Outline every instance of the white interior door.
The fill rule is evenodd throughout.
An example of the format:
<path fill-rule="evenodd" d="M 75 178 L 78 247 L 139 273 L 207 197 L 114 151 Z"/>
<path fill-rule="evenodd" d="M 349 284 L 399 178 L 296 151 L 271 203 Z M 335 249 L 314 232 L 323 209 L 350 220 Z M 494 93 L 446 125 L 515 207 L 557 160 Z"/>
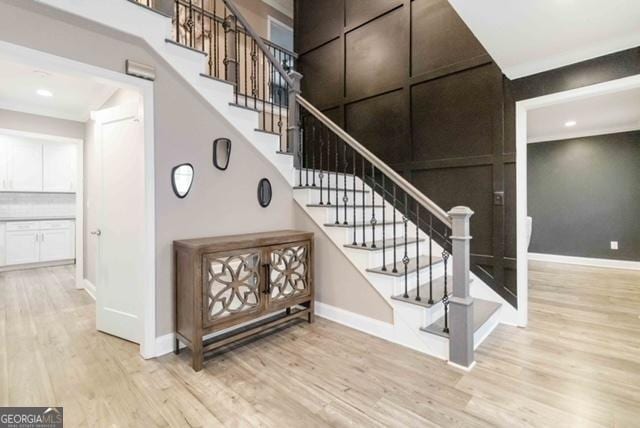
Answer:
<path fill-rule="evenodd" d="M 142 342 L 143 332 L 142 315 L 143 311 L 144 251 L 144 155 L 143 124 L 138 118 L 138 104 L 128 104 L 99 112 L 96 134 L 99 146 L 100 189 L 96 199 L 98 212 L 98 229 L 94 238 L 98 240 L 96 280 L 97 326 L 98 330 L 138 343 Z"/>

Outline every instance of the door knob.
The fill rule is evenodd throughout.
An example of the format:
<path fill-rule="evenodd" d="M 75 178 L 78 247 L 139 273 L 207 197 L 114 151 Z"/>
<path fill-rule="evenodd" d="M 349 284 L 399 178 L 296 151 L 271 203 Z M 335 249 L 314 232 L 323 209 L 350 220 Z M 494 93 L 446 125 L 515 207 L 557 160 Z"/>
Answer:
<path fill-rule="evenodd" d="M 89 233 L 96 236 L 100 236 L 101 234 L 101 230 L 99 229 L 94 230 L 96 231 L 92 231 Z"/>

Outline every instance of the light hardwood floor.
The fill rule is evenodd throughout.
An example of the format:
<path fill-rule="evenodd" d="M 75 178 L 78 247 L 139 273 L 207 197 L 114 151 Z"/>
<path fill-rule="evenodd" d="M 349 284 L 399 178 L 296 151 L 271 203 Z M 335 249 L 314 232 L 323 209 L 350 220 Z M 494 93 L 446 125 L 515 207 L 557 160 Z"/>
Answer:
<path fill-rule="evenodd" d="M 530 324 L 525 330 L 501 325 L 477 351 L 477 367 L 470 373 L 462 373 L 437 360 L 321 319 L 312 325 L 301 323 L 215 357 L 199 374 L 190 369 L 188 352 L 148 361 L 141 360 L 135 345 L 95 331 L 94 303 L 89 296 L 73 287 L 73 268 L 63 267 L 0 274 L 0 405 L 64 405 L 66 426 L 276 426 L 280 427 L 349 426 L 526 426 L 640 426 L 640 272 L 535 263 L 531 265 Z"/>

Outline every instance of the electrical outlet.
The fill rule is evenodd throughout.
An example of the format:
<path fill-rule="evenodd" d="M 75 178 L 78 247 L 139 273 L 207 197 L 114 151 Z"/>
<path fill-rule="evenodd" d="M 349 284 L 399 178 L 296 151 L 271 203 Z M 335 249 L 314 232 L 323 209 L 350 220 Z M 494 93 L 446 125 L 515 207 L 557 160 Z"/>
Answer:
<path fill-rule="evenodd" d="M 618 241 L 611 241 L 610 246 L 611 250 L 618 250 L 619 248 Z"/>

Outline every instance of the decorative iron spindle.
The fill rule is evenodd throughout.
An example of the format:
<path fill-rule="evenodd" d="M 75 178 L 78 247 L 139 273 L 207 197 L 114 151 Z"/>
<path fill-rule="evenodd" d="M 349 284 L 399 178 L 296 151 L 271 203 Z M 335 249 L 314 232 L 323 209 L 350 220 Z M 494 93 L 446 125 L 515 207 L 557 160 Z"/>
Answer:
<path fill-rule="evenodd" d="M 371 166 L 372 180 L 372 217 L 370 221 L 372 228 L 372 243 L 371 247 L 376 249 L 376 241 L 375 237 L 376 225 L 377 221 L 375 215 L 375 195 L 376 189 L 375 168 L 372 162 Z M 364 199 L 364 193 L 363 196 Z"/>
<path fill-rule="evenodd" d="M 323 199 L 323 176 L 324 178 L 323 169 L 323 156 L 324 142 L 322 136 L 323 133 L 321 128 L 319 132 L 320 143 L 319 144 L 319 173 L 320 195 L 320 200 L 319 204 L 324 206 Z"/>
<path fill-rule="evenodd" d="M 355 150 L 351 150 L 353 151 L 353 164 L 352 162 L 353 174 L 352 193 L 353 199 L 352 203 L 353 209 L 353 216 L 352 220 L 353 224 L 353 245 L 357 245 L 357 237 L 356 204 L 356 154 Z"/>
<path fill-rule="evenodd" d="M 385 216 L 386 204 L 386 197 L 385 174 L 382 174 L 382 193 L 381 191 L 382 199 L 382 241 L 383 245 L 382 252 L 382 271 L 387 272 L 386 263 L 386 230 L 385 232 L 386 226 Z"/>
<path fill-rule="evenodd" d="M 366 158 L 362 157 L 362 192 L 361 199 L 362 205 L 361 203 L 362 209 L 362 242 L 361 247 L 367 247 L 366 240 L 366 225 L 365 200 L 364 196 L 365 188 L 365 180 L 366 176 L 365 159 Z"/>
<path fill-rule="evenodd" d="M 405 192 L 404 198 L 405 212 L 402 219 L 404 226 L 404 255 L 402 260 L 404 267 L 404 293 L 403 297 L 408 299 L 408 265 L 409 261 L 408 252 L 408 212 L 407 195 Z"/>
<path fill-rule="evenodd" d="M 416 254 L 416 296 L 415 301 L 421 301 L 420 292 L 420 273 L 419 252 L 419 224 L 420 219 L 419 214 L 419 210 L 420 206 L 416 202 Z"/>
<path fill-rule="evenodd" d="M 447 279 L 448 271 L 448 265 L 449 253 L 445 250 L 442 254 L 444 265 L 444 292 L 442 300 L 444 308 L 444 326 L 443 333 L 449 333 L 448 320 L 448 306 L 449 302 L 448 293 L 448 277 Z"/>
<path fill-rule="evenodd" d="M 347 146 L 346 142 L 343 142 L 343 181 L 344 191 L 343 195 L 344 215 L 344 219 L 343 224 L 348 226 L 347 213 L 348 194 L 347 191 L 347 171 L 348 167 L 347 152 Z"/>
<path fill-rule="evenodd" d="M 392 272 L 397 273 L 397 263 L 396 234 L 396 208 L 397 203 L 396 192 L 396 186 L 393 182 L 393 205 L 392 203 L 393 211 L 393 267 Z"/>
<path fill-rule="evenodd" d="M 326 139 L 327 137 L 327 156 L 326 160 L 327 166 L 327 205 L 332 205 L 331 202 L 331 185 L 330 162 L 330 155 L 331 141 L 331 137 L 330 132 L 328 128 L 326 128 L 327 134 Z"/>
<path fill-rule="evenodd" d="M 316 146 L 317 148 L 316 141 L 316 135 L 315 122 L 316 121 L 312 122 L 312 187 L 316 187 L 315 176 L 315 160 Z M 272 117 L 273 119 L 273 115 L 272 113 Z"/>
<path fill-rule="evenodd" d="M 338 172 L 339 168 L 339 142 L 337 136 L 335 138 L 335 171 L 334 175 L 335 179 L 335 224 L 338 225 L 339 223 L 339 188 L 338 190 L 339 184 Z"/>
<path fill-rule="evenodd" d="M 434 302 L 433 297 L 433 269 L 432 246 L 433 224 L 433 217 L 430 213 L 429 218 L 429 298 L 428 303 L 432 306 Z"/>

